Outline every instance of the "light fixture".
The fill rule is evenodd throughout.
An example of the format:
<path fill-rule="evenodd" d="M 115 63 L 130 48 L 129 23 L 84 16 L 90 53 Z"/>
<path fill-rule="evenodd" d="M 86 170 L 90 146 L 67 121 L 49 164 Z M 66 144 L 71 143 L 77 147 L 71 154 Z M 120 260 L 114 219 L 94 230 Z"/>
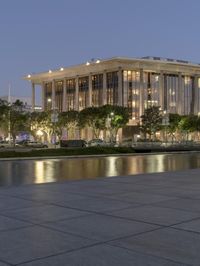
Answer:
<path fill-rule="evenodd" d="M 60 71 L 63 71 L 65 69 L 62 67 L 61 66 Z"/>
<path fill-rule="evenodd" d="M 52 73 L 52 71 L 50 70 L 47 72 Z"/>
<path fill-rule="evenodd" d="M 26 77 L 31 78 L 31 75 L 30 74 Z"/>
<path fill-rule="evenodd" d="M 97 60 L 96 61 L 97 64 L 101 62 L 100 61 L 99 59 Z"/>
<path fill-rule="evenodd" d="M 90 64 L 90 62 L 87 61 L 86 64 L 88 67 Z"/>
<path fill-rule="evenodd" d="M 43 137 L 43 132 L 40 130 L 39 129 L 36 133 L 37 135 L 41 137 L 42 135 Z"/>
<path fill-rule="evenodd" d="M 52 100 L 53 99 L 49 98 L 46 100 L 50 103 Z"/>

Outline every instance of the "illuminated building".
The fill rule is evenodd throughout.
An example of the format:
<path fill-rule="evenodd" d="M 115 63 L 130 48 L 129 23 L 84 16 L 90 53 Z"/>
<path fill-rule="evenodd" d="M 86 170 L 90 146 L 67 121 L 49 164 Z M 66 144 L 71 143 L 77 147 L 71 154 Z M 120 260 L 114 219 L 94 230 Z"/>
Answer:
<path fill-rule="evenodd" d="M 107 104 L 124 106 L 128 107 L 131 117 L 128 126 L 133 126 L 137 124 L 145 108 L 153 105 L 160 106 L 162 110 L 166 110 L 169 113 L 177 113 L 181 115 L 196 114 L 200 113 L 200 65 L 182 60 L 167 59 L 156 57 L 147 57 L 135 59 L 118 57 L 105 60 L 92 60 L 82 64 L 69 67 L 52 70 L 36 74 L 30 74 L 23 78 L 32 82 L 32 109 L 35 105 L 35 86 L 41 86 L 42 92 L 42 106 L 43 110 L 53 109 L 57 108 L 60 112 L 70 110 L 81 110 L 90 106 L 99 106 Z"/>

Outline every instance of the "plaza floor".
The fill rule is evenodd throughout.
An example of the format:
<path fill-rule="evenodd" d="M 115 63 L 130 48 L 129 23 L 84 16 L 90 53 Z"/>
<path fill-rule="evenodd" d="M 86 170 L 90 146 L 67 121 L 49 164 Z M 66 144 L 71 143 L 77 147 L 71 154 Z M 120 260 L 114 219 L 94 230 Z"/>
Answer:
<path fill-rule="evenodd" d="M 0 187 L 0 266 L 13 265 L 36 266 L 128 266 L 139 265 L 143 266 L 182 265 L 200 265 L 200 169 L 194 169 L 180 172 L 170 172 L 105 178 L 94 180 L 71 181 L 59 183 L 53 183 L 37 185 L 27 185 L 15 187 Z"/>

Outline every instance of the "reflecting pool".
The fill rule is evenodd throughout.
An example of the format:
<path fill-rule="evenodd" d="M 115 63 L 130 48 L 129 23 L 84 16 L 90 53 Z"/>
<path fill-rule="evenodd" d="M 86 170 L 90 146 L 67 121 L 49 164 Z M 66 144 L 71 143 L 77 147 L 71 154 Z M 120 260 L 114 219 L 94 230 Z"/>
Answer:
<path fill-rule="evenodd" d="M 4 161 L 0 161 L 0 185 L 14 185 L 38 183 L 43 183 L 67 180 L 83 179 L 87 179 L 123 175 L 133 175 L 142 173 L 146 173 L 170 171 L 189 169 L 196 168 L 200 168 L 200 153 L 191 153 L 189 154 L 170 154 L 148 155 L 123 156 L 119 157 L 115 156 L 105 157 L 85 158 L 69 159 L 58 159 L 24 160 Z"/>

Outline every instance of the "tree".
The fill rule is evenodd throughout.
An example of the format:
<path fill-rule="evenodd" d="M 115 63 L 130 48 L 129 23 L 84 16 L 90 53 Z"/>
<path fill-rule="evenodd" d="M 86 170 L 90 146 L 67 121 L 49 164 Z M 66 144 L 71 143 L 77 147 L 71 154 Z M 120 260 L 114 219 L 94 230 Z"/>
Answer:
<path fill-rule="evenodd" d="M 153 138 L 155 138 L 155 134 L 162 128 L 162 114 L 160 110 L 160 107 L 156 106 L 152 106 L 144 110 L 144 114 L 141 117 L 141 124 L 140 129 L 143 133 L 146 140 L 148 134 L 151 141 L 153 135 Z"/>
<path fill-rule="evenodd" d="M 52 131 L 51 114 L 51 112 L 49 111 L 45 111 L 43 112 L 33 112 L 31 113 L 29 118 L 30 128 L 31 134 L 35 137 L 33 138 L 37 139 L 37 133 L 39 130 L 46 133 L 49 138 Z"/>
<path fill-rule="evenodd" d="M 79 124 L 81 128 L 88 127 L 90 127 L 93 131 L 95 138 L 99 138 L 100 130 L 103 130 L 105 127 L 105 121 L 106 117 L 101 107 L 90 107 L 83 109 L 80 113 L 80 117 Z"/>
<path fill-rule="evenodd" d="M 78 111 L 70 110 L 71 111 L 63 112 L 58 114 L 58 120 L 55 124 L 55 131 L 59 138 L 60 139 L 62 135 L 64 129 L 66 129 L 67 130 L 69 135 L 73 135 L 73 134 L 78 127 L 79 129 L 79 113 Z"/>
<path fill-rule="evenodd" d="M 188 140 L 189 133 L 196 131 L 197 131 L 198 125 L 197 127 L 198 123 L 197 124 L 198 120 L 198 117 L 194 115 L 190 115 L 186 116 L 182 116 L 181 118 L 178 126 L 182 133 L 186 133 L 186 140 Z"/>
<path fill-rule="evenodd" d="M 117 134 L 119 129 L 123 127 L 128 123 L 130 116 L 129 111 L 128 113 L 128 108 L 120 106 L 105 105 L 99 108 L 102 108 L 102 111 L 104 119 L 105 126 L 104 127 L 108 130 L 110 131 L 111 141 L 116 139 Z"/>
<path fill-rule="evenodd" d="M 27 112 L 24 111 L 24 103 L 19 100 L 17 100 L 9 106 L 8 113 L 8 126 L 10 130 L 10 133 L 12 137 L 14 146 L 15 146 L 16 137 L 19 132 L 29 130 L 28 123 L 27 124 L 29 116 Z"/>
<path fill-rule="evenodd" d="M 170 135 L 171 135 L 173 141 L 175 138 L 175 134 L 179 128 L 179 124 L 181 119 L 181 116 L 179 114 L 171 113 L 169 115 L 169 125 L 167 127 L 167 131 L 169 134 Z"/>
<path fill-rule="evenodd" d="M 1 130 L 6 134 L 4 135 L 8 135 L 8 121 L 9 107 L 8 102 L 4 100 L 0 99 L 0 120 Z"/>

